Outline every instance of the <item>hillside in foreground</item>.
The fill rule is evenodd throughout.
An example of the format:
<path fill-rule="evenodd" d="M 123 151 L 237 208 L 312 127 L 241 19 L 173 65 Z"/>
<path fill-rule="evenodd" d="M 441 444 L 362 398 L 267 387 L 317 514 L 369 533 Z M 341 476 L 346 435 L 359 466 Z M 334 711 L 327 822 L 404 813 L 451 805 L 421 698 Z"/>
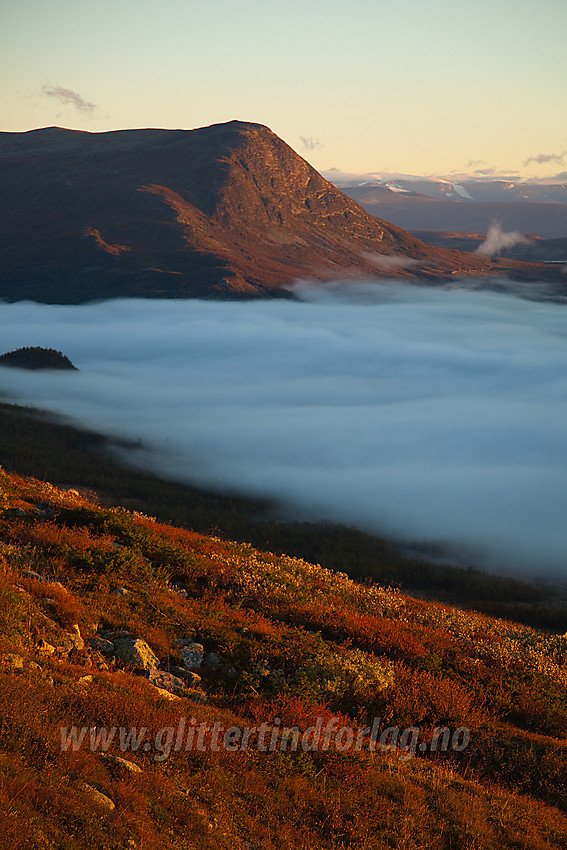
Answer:
<path fill-rule="evenodd" d="M 140 513 L 102 506 L 86 494 L 0 472 L 0 717 L 0 846 L 35 848 L 266 848 L 560 848 L 566 845 L 567 638 L 416 598 L 378 584 L 362 584 L 306 561 L 164 524 Z"/>

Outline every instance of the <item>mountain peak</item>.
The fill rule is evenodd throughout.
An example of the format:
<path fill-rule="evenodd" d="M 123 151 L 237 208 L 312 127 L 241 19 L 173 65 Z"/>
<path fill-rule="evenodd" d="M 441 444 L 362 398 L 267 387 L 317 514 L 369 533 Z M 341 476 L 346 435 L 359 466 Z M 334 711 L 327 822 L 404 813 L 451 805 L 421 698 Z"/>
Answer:
<path fill-rule="evenodd" d="M 426 245 L 397 227 L 377 219 L 325 179 L 276 134 L 262 124 L 233 120 L 193 130 L 136 129 L 94 133 L 51 127 L 24 133 L 0 134 L 0 179 L 6 215 L 0 249 L 3 271 L 0 281 L 0 297 L 16 300 L 26 298 L 44 301 L 78 302 L 107 297 L 238 297 L 290 295 L 285 287 L 300 277 L 319 279 L 354 276 L 393 276 L 439 278 L 495 271 L 489 260 Z M 405 262 L 390 263 L 392 256 Z"/>

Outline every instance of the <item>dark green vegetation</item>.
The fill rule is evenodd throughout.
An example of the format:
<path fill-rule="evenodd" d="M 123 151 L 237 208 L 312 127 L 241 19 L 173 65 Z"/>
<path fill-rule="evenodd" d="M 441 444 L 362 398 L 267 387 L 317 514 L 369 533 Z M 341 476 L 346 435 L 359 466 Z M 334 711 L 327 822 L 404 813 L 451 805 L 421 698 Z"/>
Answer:
<path fill-rule="evenodd" d="M 48 480 L 61 485 L 84 488 L 95 492 L 104 503 L 125 506 L 194 530 L 252 544 L 260 549 L 292 555 L 344 572 L 358 580 L 368 580 L 397 586 L 407 591 L 452 602 L 497 616 L 506 617 L 539 627 L 557 631 L 567 631 L 567 607 L 557 595 L 550 601 L 546 590 L 513 578 L 493 576 L 479 570 L 429 562 L 421 558 L 403 556 L 393 545 L 378 537 L 339 524 L 275 521 L 274 506 L 233 495 L 213 493 L 161 479 L 129 467 L 120 462 L 136 445 L 112 442 L 97 434 L 60 423 L 36 411 L 9 405 L 0 405 L 0 464 L 7 470 Z"/>
<path fill-rule="evenodd" d="M 23 347 L 13 351 L 8 352 L 0 356 L 0 365 L 29 369 L 30 370 L 48 369 L 63 370 L 76 370 L 76 368 L 70 360 L 58 350 L 36 346 L 32 347 Z"/>
<path fill-rule="evenodd" d="M 140 513 L 102 506 L 79 492 L 0 472 L 0 849 L 5 850 L 124 850 L 421 850 L 562 850 L 567 844 L 567 639 L 437 603 L 416 600 L 388 587 L 367 586 L 303 560 L 261 552 L 250 546 L 163 524 Z M 339 728 L 355 732 L 379 717 L 384 749 L 290 748 L 262 751 L 254 741 L 246 752 L 215 748 L 207 730 L 201 749 L 180 747 L 161 759 L 169 728 L 176 735 L 182 718 L 221 727 L 296 727 L 299 735 L 334 717 Z M 172 698 L 101 650 L 126 631 L 150 646 L 163 669 L 182 663 L 179 640 L 198 641 L 220 664 L 198 669 L 206 702 L 185 688 Z M 149 749 L 110 742 L 104 759 L 100 747 L 61 748 L 61 726 L 100 730 L 115 726 L 138 733 L 145 726 Z M 405 729 L 414 726 L 424 747 L 408 751 L 385 733 L 386 727 Z M 466 728 L 471 735 L 466 748 L 432 748 L 436 727 L 446 729 L 449 740 Z"/>

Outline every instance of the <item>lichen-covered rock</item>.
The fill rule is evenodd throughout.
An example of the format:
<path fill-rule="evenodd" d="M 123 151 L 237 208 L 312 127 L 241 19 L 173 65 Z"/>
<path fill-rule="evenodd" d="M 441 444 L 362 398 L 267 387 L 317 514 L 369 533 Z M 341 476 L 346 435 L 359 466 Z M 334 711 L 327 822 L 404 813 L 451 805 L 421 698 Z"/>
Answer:
<path fill-rule="evenodd" d="M 128 773 L 135 774 L 139 774 L 143 772 L 141 768 L 135 763 L 123 758 L 110 753 L 101 753 L 100 758 L 108 764 L 112 768 Z"/>
<path fill-rule="evenodd" d="M 83 783 L 81 787 L 93 803 L 99 808 L 106 811 L 111 812 L 115 810 L 115 804 L 111 799 L 87 783 Z"/>
<path fill-rule="evenodd" d="M 113 641 L 115 654 L 125 665 L 142 669 L 147 671 L 152 670 L 157 670 L 159 667 L 159 660 L 146 642 L 141 639 L 121 638 Z"/>
<path fill-rule="evenodd" d="M 170 673 L 184 681 L 186 687 L 195 688 L 201 683 L 201 677 L 196 673 L 177 666 L 172 666 L 168 669 Z"/>
<path fill-rule="evenodd" d="M 233 666 L 229 664 L 225 664 L 221 669 L 222 676 L 228 680 L 233 682 L 237 680 L 239 676 L 238 672 Z"/>
<path fill-rule="evenodd" d="M 172 700 L 179 700 L 180 696 L 172 693 L 165 689 L 154 686 L 156 693 L 160 696 L 165 699 Z"/>
<path fill-rule="evenodd" d="M 194 637 L 188 637 L 184 638 L 175 638 L 173 641 L 173 646 L 176 648 L 186 647 L 195 642 Z"/>
<path fill-rule="evenodd" d="M 202 664 L 203 667 L 212 670 L 216 670 L 222 666 L 223 662 L 221 658 L 217 653 L 213 652 L 208 652 L 204 657 Z"/>
<path fill-rule="evenodd" d="M 22 570 L 22 576 L 26 578 L 34 580 L 41 583 L 46 582 L 43 576 L 34 571 L 28 570 Z M 25 512 L 22 513 L 25 515 Z"/>
<path fill-rule="evenodd" d="M 0 655 L 0 671 L 10 672 L 19 669 L 23 669 L 24 665 L 24 658 L 20 655 L 13 653 L 4 653 Z"/>
<path fill-rule="evenodd" d="M 79 626 L 74 624 L 71 632 L 65 634 L 62 645 L 65 650 L 69 652 L 73 650 L 81 651 L 86 647 L 83 639 L 81 636 Z"/>
<path fill-rule="evenodd" d="M 186 687 L 185 682 L 181 679 L 170 673 L 162 670 L 150 670 L 148 673 L 148 679 L 152 685 L 158 688 L 174 694 L 178 694 L 184 691 Z"/>
<path fill-rule="evenodd" d="M 207 703 L 208 699 L 207 695 L 203 692 L 199 690 L 190 689 L 186 690 L 184 695 L 192 702 L 199 704 L 203 704 Z"/>
<path fill-rule="evenodd" d="M 269 666 L 266 661 L 260 661 L 253 667 L 253 673 L 257 676 L 263 678 L 269 676 L 271 672 L 271 668 Z"/>
<path fill-rule="evenodd" d="M 100 631 L 100 637 L 113 641 L 117 639 L 121 639 L 126 638 L 131 639 L 135 639 L 134 634 L 128 630 L 122 629 L 118 630 L 104 630 Z"/>
<path fill-rule="evenodd" d="M 92 649 L 105 655 L 110 655 L 114 654 L 114 643 L 110 640 L 100 637 L 96 636 L 88 640 L 89 645 Z"/>
<path fill-rule="evenodd" d="M 196 671 L 201 665 L 203 660 L 204 648 L 202 644 L 192 642 L 185 646 L 182 646 L 179 650 L 183 665 L 187 671 Z"/>
<path fill-rule="evenodd" d="M 41 639 L 38 643 L 36 648 L 39 655 L 43 657 L 47 657 L 53 655 L 55 652 L 55 647 L 43 639 Z"/>

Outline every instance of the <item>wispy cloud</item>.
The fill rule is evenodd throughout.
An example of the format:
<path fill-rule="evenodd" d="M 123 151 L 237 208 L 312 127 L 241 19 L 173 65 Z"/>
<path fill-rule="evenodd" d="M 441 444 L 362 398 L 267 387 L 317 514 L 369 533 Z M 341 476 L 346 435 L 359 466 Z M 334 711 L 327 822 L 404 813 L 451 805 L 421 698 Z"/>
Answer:
<path fill-rule="evenodd" d="M 91 115 L 98 106 L 86 100 L 76 91 L 59 86 L 53 86 L 45 84 L 42 88 L 42 92 L 46 96 L 54 99 L 63 105 L 70 105 L 83 114 Z"/>
<path fill-rule="evenodd" d="M 300 136 L 301 143 L 304 150 L 311 151 L 323 146 L 318 138 Z"/>
<path fill-rule="evenodd" d="M 507 232 L 503 231 L 499 222 L 493 222 L 489 228 L 485 241 L 477 248 L 476 253 L 485 256 L 490 257 L 498 255 L 501 251 L 515 246 L 521 244 L 529 244 L 531 241 L 518 231 Z"/>
<path fill-rule="evenodd" d="M 417 264 L 418 261 L 409 257 L 402 255 L 388 255 L 376 253 L 367 253 L 369 252 L 363 254 L 365 258 L 382 271 L 392 271 L 399 268 L 407 268 Z"/>
<path fill-rule="evenodd" d="M 552 154 L 541 153 L 527 158 L 524 163 L 524 167 L 532 163 L 541 164 L 545 164 L 551 162 L 563 163 L 567 152 L 563 151 L 557 154 L 551 153 Z"/>

